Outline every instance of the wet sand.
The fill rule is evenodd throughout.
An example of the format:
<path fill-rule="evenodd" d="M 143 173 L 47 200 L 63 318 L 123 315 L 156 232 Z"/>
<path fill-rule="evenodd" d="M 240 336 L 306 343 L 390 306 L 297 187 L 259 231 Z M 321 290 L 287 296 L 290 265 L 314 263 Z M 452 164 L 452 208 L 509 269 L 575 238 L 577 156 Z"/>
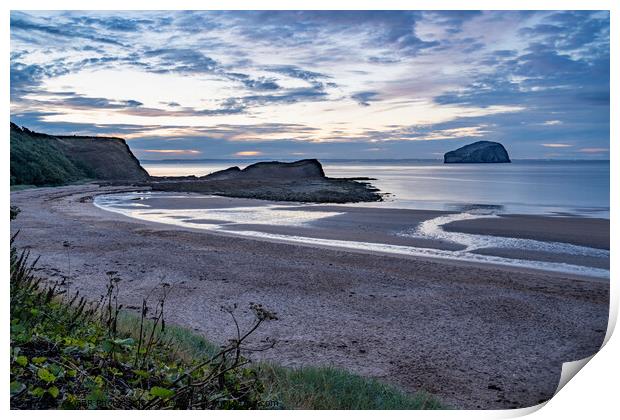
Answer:
<path fill-rule="evenodd" d="M 523 238 L 571 243 L 576 245 L 585 246 L 609 250 L 610 242 L 610 226 L 609 219 L 570 217 L 549 217 L 530 215 L 507 215 L 494 219 L 481 219 L 452 222 L 444 227 L 445 231 L 471 233 L 478 233 L 483 232 L 488 235 Z"/>
<path fill-rule="evenodd" d="M 424 388 L 455 408 L 502 408 L 530 406 L 551 397 L 558 383 L 562 362 L 584 358 L 597 351 L 604 337 L 608 318 L 609 283 L 598 279 L 488 265 L 350 251 L 250 239 L 138 220 L 96 208 L 91 196 L 115 189 L 85 185 L 50 189 L 36 189 L 11 193 L 11 203 L 23 209 L 10 230 L 20 230 L 17 245 L 31 247 L 34 255 L 41 254 L 40 273 L 53 279 L 69 275 L 69 286 L 96 300 L 105 289 L 105 271 L 114 270 L 124 279 L 121 284 L 123 303 L 137 310 L 142 298 L 163 281 L 173 285 L 168 304 L 169 321 L 191 328 L 217 343 L 233 336 L 233 324 L 219 306 L 237 303 L 241 309 L 256 301 L 277 312 L 280 319 L 266 325 L 255 337 L 256 342 L 268 337 L 277 339 L 276 349 L 253 355 L 289 366 L 333 365 L 398 385 L 410 392 Z M 360 225 L 369 225 L 366 210 L 358 209 Z M 435 212 L 419 213 L 420 221 L 435 216 Z M 239 314 L 246 323 L 250 320 L 249 310 Z M 370 224 L 368 236 L 381 229 Z M 396 213 L 375 223 L 388 223 Z M 68 273 L 68 253 L 72 264 Z M 63 240 L 72 244 L 64 249 Z"/>
<path fill-rule="evenodd" d="M 271 201 L 203 195 L 191 193 L 170 193 L 154 192 L 145 194 L 115 195 L 101 197 L 95 201 L 97 206 L 149 221 L 176 225 L 190 229 L 201 229 L 287 243 L 303 243 L 307 245 L 419 257 L 463 260 L 474 262 L 501 264 L 533 269 L 542 269 L 576 274 L 595 275 L 608 279 L 609 252 L 600 248 L 575 249 L 586 243 L 602 244 L 609 235 L 609 221 L 603 219 L 571 218 L 567 222 L 561 217 L 504 216 L 488 215 L 488 209 L 473 209 L 465 213 L 427 210 L 420 210 L 362 206 L 275 202 Z M 582 232 L 593 232 L 590 242 Z M 436 222 L 450 229 L 437 228 Z M 536 222 L 533 228 L 527 223 L 531 220 Z M 477 222 L 470 227 L 466 222 Z M 538 236 L 534 228 L 541 229 Z"/>

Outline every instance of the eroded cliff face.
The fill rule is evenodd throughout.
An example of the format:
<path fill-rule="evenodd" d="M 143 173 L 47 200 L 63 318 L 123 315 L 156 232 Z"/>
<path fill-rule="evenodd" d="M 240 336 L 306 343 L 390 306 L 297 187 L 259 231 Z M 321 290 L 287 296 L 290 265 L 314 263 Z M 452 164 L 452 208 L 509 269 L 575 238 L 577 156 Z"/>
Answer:
<path fill-rule="evenodd" d="M 149 174 L 140 164 L 129 148 L 124 139 L 111 137 L 56 136 L 62 151 L 73 161 L 83 165 L 92 178 L 106 180 L 144 180 L 149 178 Z"/>
<path fill-rule="evenodd" d="M 462 147 L 453 151 L 447 152 L 444 156 L 444 163 L 511 163 L 506 149 L 500 143 L 488 141 L 480 141 Z"/>
<path fill-rule="evenodd" d="M 143 181 L 149 178 L 148 173 L 144 170 L 123 139 L 108 137 L 65 136 L 55 136 L 41 133 L 37 133 L 11 123 L 10 129 L 11 155 L 11 184 L 58 185 L 83 179 L 130 181 Z"/>

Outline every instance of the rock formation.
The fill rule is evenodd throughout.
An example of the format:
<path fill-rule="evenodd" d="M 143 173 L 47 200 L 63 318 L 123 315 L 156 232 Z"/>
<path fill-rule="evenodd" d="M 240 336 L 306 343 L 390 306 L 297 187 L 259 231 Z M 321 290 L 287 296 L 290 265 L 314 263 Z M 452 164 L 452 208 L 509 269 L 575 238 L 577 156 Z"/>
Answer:
<path fill-rule="evenodd" d="M 265 179 L 274 180 L 278 179 L 287 180 L 300 180 L 314 178 L 324 178 L 325 174 L 319 161 L 315 159 L 307 159 L 290 163 L 274 161 L 268 162 L 259 162 L 248 166 L 242 170 L 237 167 L 232 167 L 222 171 L 215 172 L 203 178 L 210 180 L 233 179 L 254 179 L 258 180 Z"/>
<path fill-rule="evenodd" d="M 319 161 L 315 159 L 308 159 L 290 163 L 284 162 L 259 162 L 242 169 L 236 166 L 200 177 L 153 177 L 146 184 L 156 191 L 192 192 L 235 197 L 263 199 L 267 200 L 329 203 L 344 203 L 366 201 L 380 201 L 382 196 L 376 188 L 366 182 L 351 179 L 327 178 Z"/>
<path fill-rule="evenodd" d="M 506 149 L 500 143 L 487 141 L 479 141 L 474 143 L 467 145 L 453 151 L 447 152 L 444 156 L 444 163 L 511 163 Z"/>

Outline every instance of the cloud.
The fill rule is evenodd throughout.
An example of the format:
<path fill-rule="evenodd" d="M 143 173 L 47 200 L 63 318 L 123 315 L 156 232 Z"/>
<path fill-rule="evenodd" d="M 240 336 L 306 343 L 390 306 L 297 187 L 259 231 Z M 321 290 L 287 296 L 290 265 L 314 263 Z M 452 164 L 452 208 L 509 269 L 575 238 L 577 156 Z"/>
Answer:
<path fill-rule="evenodd" d="M 46 101 L 39 101 L 42 103 L 77 109 L 81 108 L 88 109 L 92 108 L 107 109 L 138 108 L 144 104 L 142 102 L 135 100 L 116 100 L 104 98 L 99 98 L 87 97 L 80 95 L 76 95 L 72 93 L 67 93 L 69 94 L 61 95 L 61 99 Z"/>
<path fill-rule="evenodd" d="M 258 151 L 238 151 L 240 152 L 236 152 L 234 155 L 238 157 L 250 157 L 262 155 L 262 152 Z"/>
<path fill-rule="evenodd" d="M 11 60 L 10 67 L 10 87 L 12 99 L 17 99 L 39 86 L 42 80 L 67 74 L 71 70 L 59 63 L 43 64 L 27 64 L 16 60 Z"/>
<path fill-rule="evenodd" d="M 565 148 L 572 147 L 574 146 L 570 144 L 560 143 L 543 143 L 542 146 L 549 148 Z"/>
<path fill-rule="evenodd" d="M 210 73 L 218 69 L 218 63 L 213 59 L 193 49 L 187 48 L 159 48 L 146 51 L 142 55 L 143 57 L 157 60 L 155 65 L 151 65 L 150 71 L 157 72 L 200 73 Z"/>
<path fill-rule="evenodd" d="M 485 127 L 479 126 L 473 127 L 462 127 L 450 129 L 439 130 L 431 132 L 425 135 L 419 137 L 420 140 L 434 140 L 453 139 L 464 138 L 481 137 L 485 136 L 489 132 L 483 128 Z"/>
<path fill-rule="evenodd" d="M 322 79 L 329 79 L 330 77 L 324 74 L 303 69 L 296 66 L 290 65 L 278 65 L 274 66 L 267 66 L 263 68 L 268 71 L 285 75 L 291 77 L 306 81 L 315 82 Z"/>
<path fill-rule="evenodd" d="M 370 106 L 370 102 L 376 98 L 379 94 L 378 92 L 374 91 L 366 91 L 364 92 L 359 92 L 352 95 L 351 94 L 351 98 L 357 102 L 360 106 Z"/>
<path fill-rule="evenodd" d="M 405 56 L 415 56 L 424 51 L 440 45 L 438 41 L 421 39 L 416 32 L 416 22 L 422 18 L 422 13 L 411 11 L 246 11 L 244 12 L 224 12 L 220 16 L 234 23 L 236 32 L 242 37 L 259 45 L 277 45 L 289 47 L 299 47 L 315 44 L 323 45 L 326 41 L 358 35 L 360 41 L 364 47 L 388 49 L 395 53 Z M 331 55 L 316 56 L 316 61 L 333 60 L 338 55 L 349 55 L 345 49 L 330 48 Z"/>
<path fill-rule="evenodd" d="M 83 26 L 90 27 L 94 26 L 112 31 L 127 32 L 135 32 L 145 27 L 151 27 L 154 25 L 160 25 L 165 21 L 160 19 L 158 20 L 139 18 L 127 18 L 119 16 L 107 16 L 103 17 L 83 16 L 72 16 L 70 19 L 72 23 Z"/>
<path fill-rule="evenodd" d="M 32 20 L 30 16 L 18 12 L 16 13 L 12 12 L 10 22 L 12 35 L 14 34 L 18 36 L 24 32 L 35 32 L 68 40 L 82 39 L 104 44 L 110 44 L 120 46 L 124 45 L 112 37 L 102 37 L 97 35 L 97 32 L 88 27 L 84 28 L 76 25 L 66 24 L 59 26 L 54 26 L 54 24 L 42 23 Z"/>
<path fill-rule="evenodd" d="M 543 22 L 533 26 L 524 28 L 520 30 L 520 35 L 531 37 L 560 50 L 575 50 L 584 48 L 601 41 L 608 42 L 609 30 L 609 12 L 577 11 L 566 11 L 562 12 L 553 13 L 546 17 Z"/>
<path fill-rule="evenodd" d="M 11 17 L 11 119 L 39 131 L 124 136 L 144 150 L 197 150 L 209 156 L 231 157 L 244 141 L 244 149 L 264 151 L 264 156 L 304 154 L 339 153 L 346 157 L 365 156 L 380 141 L 382 157 L 432 157 L 444 151 L 446 141 L 453 145 L 481 139 L 501 140 L 517 157 L 539 157 L 541 145 L 568 144 L 552 151 L 562 157 L 580 158 L 609 147 L 609 11 L 556 12 L 552 11 L 220 11 L 117 12 L 111 11 L 12 12 Z M 157 87 L 123 79 L 130 72 L 162 77 Z M 116 74 L 115 89 L 101 89 L 95 73 L 103 69 Z M 195 88 L 188 87 L 177 80 L 196 81 Z"/>
<path fill-rule="evenodd" d="M 257 107 L 275 104 L 290 104 L 297 103 L 302 101 L 306 102 L 321 101 L 326 99 L 328 94 L 323 89 L 307 88 L 294 88 L 281 91 L 283 92 L 272 94 L 250 95 L 245 96 L 228 98 L 225 102 L 227 106 L 233 109 L 245 109 L 251 107 Z"/>
<path fill-rule="evenodd" d="M 462 32 L 463 24 L 474 18 L 482 15 L 482 11 L 470 10 L 461 10 L 459 11 L 440 11 L 442 12 L 432 11 L 424 12 L 424 16 L 435 23 L 446 28 L 447 32 L 451 34 L 456 34 Z"/>
<path fill-rule="evenodd" d="M 264 90 L 268 91 L 277 90 L 281 88 L 278 84 L 274 78 L 260 77 L 256 79 L 252 79 L 249 75 L 238 73 L 225 73 L 225 76 L 233 80 L 239 81 L 247 88 L 253 90 Z"/>
<path fill-rule="evenodd" d="M 597 154 L 609 152 L 609 148 L 583 148 L 578 150 L 583 153 L 588 153 Z"/>
<path fill-rule="evenodd" d="M 137 149 L 142 152 L 161 154 L 182 155 L 193 155 L 200 154 L 201 152 L 197 150 L 189 149 Z"/>

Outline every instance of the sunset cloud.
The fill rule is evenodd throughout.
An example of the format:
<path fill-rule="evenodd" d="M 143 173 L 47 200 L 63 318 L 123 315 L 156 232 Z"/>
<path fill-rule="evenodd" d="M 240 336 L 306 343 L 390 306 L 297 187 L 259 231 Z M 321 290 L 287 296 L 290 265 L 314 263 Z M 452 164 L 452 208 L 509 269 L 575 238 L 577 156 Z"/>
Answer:
<path fill-rule="evenodd" d="M 167 154 L 178 155 L 191 155 L 200 154 L 201 152 L 197 150 L 185 149 L 140 149 L 141 151 L 149 153 Z"/>
<path fill-rule="evenodd" d="M 262 155 L 262 152 L 258 151 L 238 151 L 240 152 L 236 152 L 234 155 L 238 157 L 250 157 Z"/>

